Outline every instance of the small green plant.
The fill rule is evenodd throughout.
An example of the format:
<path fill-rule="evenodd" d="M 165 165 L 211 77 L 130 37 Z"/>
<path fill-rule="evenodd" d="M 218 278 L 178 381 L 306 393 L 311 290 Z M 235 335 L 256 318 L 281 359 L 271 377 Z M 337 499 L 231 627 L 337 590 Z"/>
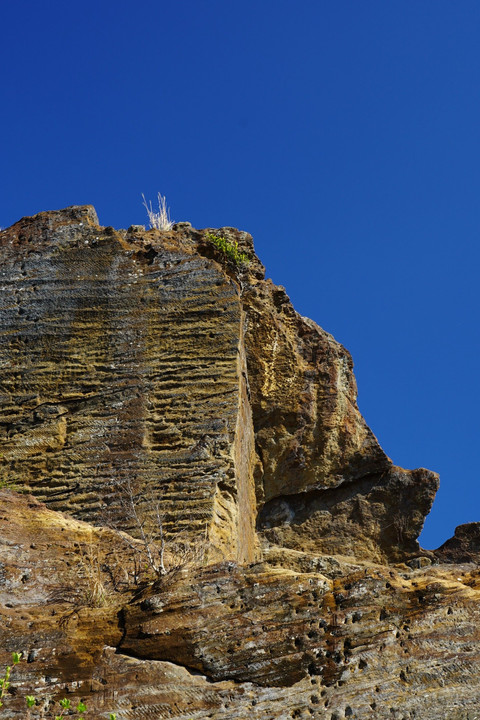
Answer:
<path fill-rule="evenodd" d="M 21 653 L 13 652 L 12 655 L 12 666 L 7 666 L 5 672 L 4 677 L 0 679 L 0 708 L 3 704 L 2 700 L 10 685 L 10 677 L 13 667 L 17 665 L 20 661 L 21 657 Z"/>
<path fill-rule="evenodd" d="M 66 717 L 67 713 L 71 717 L 72 706 L 71 702 L 68 698 L 64 698 L 58 702 L 61 708 L 60 714 L 54 715 L 54 720 L 61 720 Z M 35 696 L 31 695 L 27 695 L 25 699 L 27 706 L 27 718 L 30 718 L 30 710 L 35 706 L 36 702 Z M 78 714 L 77 720 L 79 720 L 87 710 L 87 706 L 83 701 L 79 701 L 75 709 Z M 110 713 L 110 720 L 115 720 L 116 717 L 114 713 Z"/>
<path fill-rule="evenodd" d="M 61 720 L 65 715 L 65 714 L 71 710 L 71 702 L 68 698 L 63 698 L 60 702 L 61 710 L 60 714 L 55 716 L 55 720 Z M 79 716 L 83 715 L 86 711 L 86 706 L 81 700 L 76 707 L 76 711 L 78 712 Z"/>
<path fill-rule="evenodd" d="M 233 241 L 233 242 L 222 236 L 216 235 L 208 232 L 206 236 L 209 242 L 222 252 L 225 258 L 230 260 L 235 266 L 244 266 L 250 264 L 250 259 L 247 254 L 239 250 L 237 240 Z"/>
<path fill-rule="evenodd" d="M 62 720 L 66 715 L 66 714 L 70 715 L 70 711 L 72 710 L 71 700 L 64 698 L 59 702 L 61 709 L 60 714 L 54 716 L 54 720 Z M 36 701 L 35 696 L 31 695 L 27 695 L 25 699 L 27 706 L 27 717 L 30 718 L 30 711 L 35 705 Z M 76 707 L 76 710 L 78 714 L 78 720 L 80 720 L 81 716 L 85 713 L 87 709 L 86 705 L 83 701 L 79 701 Z"/>
<path fill-rule="evenodd" d="M 6 667 L 3 678 L 0 678 L 0 707 L 4 705 L 2 701 L 10 685 L 10 678 L 12 670 L 21 661 L 22 653 L 12 652 L 12 664 Z M 54 720 L 61 720 L 68 714 L 71 718 L 71 712 L 73 709 L 70 699 L 64 698 L 59 701 L 61 710 L 59 714 L 54 715 Z M 31 717 L 31 709 L 35 707 L 36 699 L 34 695 L 26 695 L 25 700 L 27 707 L 27 720 Z M 83 701 L 79 701 L 75 708 L 78 716 L 76 720 L 80 720 L 87 710 L 87 706 Z M 109 720 L 116 720 L 116 713 L 109 713 Z M 42 714 L 42 718 L 45 716 Z"/>

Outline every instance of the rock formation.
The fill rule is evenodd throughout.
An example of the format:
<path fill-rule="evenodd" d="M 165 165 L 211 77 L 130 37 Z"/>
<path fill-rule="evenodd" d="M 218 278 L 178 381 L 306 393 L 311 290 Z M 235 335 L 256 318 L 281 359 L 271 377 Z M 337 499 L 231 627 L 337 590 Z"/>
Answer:
<path fill-rule="evenodd" d="M 455 536 L 434 553 L 420 549 L 417 539 L 438 487 L 438 476 L 427 470 L 404 470 L 392 464 L 358 411 L 352 357 L 327 332 L 295 312 L 284 289 L 266 279 L 249 234 L 230 228 L 198 230 L 183 222 L 166 231 L 101 227 L 91 205 L 27 217 L 0 234 L 1 274 L 0 327 L 1 390 L 0 661 L 6 666 L 13 651 L 22 652 L 2 708 L 4 717 L 25 717 L 25 695 L 36 694 L 33 716 L 53 713 L 53 703 L 64 696 L 85 700 L 89 717 L 152 718 L 315 718 L 328 720 L 376 718 L 468 720 L 480 709 L 479 654 L 480 545 L 478 523 L 458 527 Z M 211 241 L 212 234 L 250 257 L 248 264 L 236 262 Z"/>

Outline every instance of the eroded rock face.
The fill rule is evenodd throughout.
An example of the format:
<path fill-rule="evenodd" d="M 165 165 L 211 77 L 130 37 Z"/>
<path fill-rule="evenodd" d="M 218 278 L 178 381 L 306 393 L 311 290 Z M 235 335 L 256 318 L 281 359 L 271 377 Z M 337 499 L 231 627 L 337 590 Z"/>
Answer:
<path fill-rule="evenodd" d="M 478 707 L 478 523 L 458 527 L 455 537 L 434 553 L 421 550 L 417 539 L 438 487 L 438 476 L 427 470 L 404 470 L 392 465 L 358 411 L 352 361 L 347 351 L 317 325 L 296 313 L 283 289 L 266 280 L 249 235 L 230 228 L 200 232 L 181 222 L 167 232 L 103 228 L 89 205 L 28 217 L 0 234 L 2 292 L 0 298 L 0 430 L 2 478 L 8 487 L 0 492 L 0 663 L 7 664 L 11 651 L 22 651 L 24 659 L 15 669 L 3 716 L 24 716 L 24 696 L 34 691 L 45 707 L 66 694 L 86 700 L 93 718 L 116 712 L 118 719 L 171 718 L 407 718 L 467 720 Z M 252 258 L 248 266 L 237 266 L 209 242 L 209 232 L 222 236 Z"/>
<path fill-rule="evenodd" d="M 254 456 L 251 411 L 246 407 L 245 364 L 242 343 L 244 316 L 237 287 L 218 265 L 196 253 L 181 233 L 129 235 L 98 227 L 93 207 L 42 214 L 17 224 L 2 234 L 0 251 L 3 283 L 0 313 L 2 381 L 1 409 L 3 420 L 1 436 L 5 477 L 46 501 L 51 507 L 99 524 L 111 521 L 129 527 L 120 501 L 130 490 L 143 513 L 148 514 L 160 497 L 165 532 L 195 537 L 209 536 L 221 553 L 242 561 L 254 558 L 255 499 L 251 480 Z"/>
<path fill-rule="evenodd" d="M 2 381 L 0 438 L 3 446 L 5 478 L 34 493 L 51 507 L 98 524 L 111 523 L 136 532 L 128 505 L 133 497 L 141 513 L 151 518 L 158 502 L 165 534 L 208 540 L 218 556 L 243 562 L 259 556 L 254 523 L 268 538 L 296 549 L 306 542 L 312 551 L 335 552 L 382 560 L 419 552 L 415 543 L 439 482 L 432 473 L 395 470 L 358 411 L 351 357 L 345 349 L 313 322 L 296 314 L 284 290 L 263 279 L 263 268 L 255 257 L 251 237 L 227 227 L 216 232 L 236 243 L 253 259 L 248 268 L 234 268 L 208 240 L 208 234 L 181 223 L 170 232 L 144 231 L 135 226 L 128 232 L 99 227 L 94 209 L 87 205 L 27 218 L 0 234 L 3 290 L 0 310 Z"/>
<path fill-rule="evenodd" d="M 356 387 L 351 356 L 343 347 L 312 321 L 295 312 L 284 289 L 267 281 L 253 284 L 243 293 L 242 299 L 247 309 L 248 327 L 246 342 L 256 442 L 263 468 L 263 481 L 266 501 L 281 496 L 333 488 L 369 475 L 385 471 L 391 464 L 359 412 L 356 403 Z"/>

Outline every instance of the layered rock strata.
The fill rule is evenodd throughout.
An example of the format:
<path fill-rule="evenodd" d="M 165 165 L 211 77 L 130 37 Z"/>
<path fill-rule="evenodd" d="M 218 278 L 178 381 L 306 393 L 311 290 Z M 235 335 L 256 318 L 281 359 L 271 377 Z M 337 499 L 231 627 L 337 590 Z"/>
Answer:
<path fill-rule="evenodd" d="M 131 720 L 145 718 L 302 719 L 371 718 L 471 720 L 478 711 L 480 651 L 480 574 L 478 562 L 460 565 L 437 564 L 415 570 L 403 564 L 391 566 L 287 550 L 281 566 L 276 557 L 242 567 L 232 562 L 186 566 L 142 587 L 130 588 L 132 554 L 125 534 L 74 520 L 39 503 L 34 498 L 0 490 L 1 573 L 0 578 L 0 661 L 6 664 L 12 651 L 21 651 L 25 659 L 12 671 L 12 685 L 2 708 L 5 717 L 24 717 L 25 694 L 37 695 L 36 715 L 44 708 L 49 718 L 55 700 L 65 696 L 85 700 L 91 718 L 107 718 L 110 712 Z"/>
<path fill-rule="evenodd" d="M 88 205 L 26 218 L 0 234 L 1 281 L 0 310 L 0 431 L 3 489 L 0 494 L 0 662 L 7 664 L 11 651 L 24 653 L 5 701 L 5 717 L 23 715 L 25 694 L 37 694 L 36 713 L 53 712 L 52 703 L 66 694 L 85 699 L 92 717 L 145 718 L 408 718 L 466 720 L 475 716 L 480 690 L 478 682 L 478 524 L 458 527 L 455 537 L 434 553 L 420 549 L 417 539 L 438 487 L 438 476 L 427 470 L 404 471 L 391 463 L 358 411 L 352 361 L 347 351 L 318 326 L 295 312 L 284 290 L 266 280 L 249 235 L 231 228 L 198 231 L 183 222 L 164 232 L 133 226 L 128 231 L 99 226 L 94 209 Z M 240 265 L 211 242 L 212 234 L 251 258 Z"/>
<path fill-rule="evenodd" d="M 130 499 L 134 498 L 140 512 L 150 516 L 152 507 L 160 502 L 165 532 L 212 539 L 220 553 L 241 561 L 253 559 L 256 509 L 252 483 L 253 447 L 251 411 L 244 408 L 246 368 L 242 343 L 244 316 L 237 287 L 218 265 L 197 254 L 180 233 L 130 235 L 99 227 L 93 207 L 40 215 L 17 224 L 2 237 L 1 256 L 3 286 L 0 312 L 2 381 L 1 395 L 2 441 L 5 477 L 46 501 L 49 506 L 97 524 L 109 522 L 128 527 Z"/>

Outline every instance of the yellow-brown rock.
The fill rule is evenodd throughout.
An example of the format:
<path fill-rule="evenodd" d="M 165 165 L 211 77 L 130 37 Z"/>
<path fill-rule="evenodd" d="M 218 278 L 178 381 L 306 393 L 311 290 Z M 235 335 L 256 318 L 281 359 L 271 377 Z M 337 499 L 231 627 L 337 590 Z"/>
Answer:
<path fill-rule="evenodd" d="M 142 590 L 129 589 L 124 574 L 128 569 L 128 546 L 122 533 L 80 522 L 49 509 L 31 497 L 2 490 L 0 525 L 2 544 L 0 658 L 6 665 L 13 650 L 23 652 L 25 659 L 13 671 L 11 692 L 5 700 L 5 717 L 23 717 L 24 695 L 35 693 L 44 706 L 64 696 L 85 700 L 92 718 L 108 717 L 109 711 L 126 718 L 329 718 L 439 718 L 462 720 L 476 716 L 479 688 L 480 573 L 477 565 L 437 565 L 415 570 L 403 565 L 384 566 L 366 562 L 349 563 L 341 558 L 314 557 L 291 551 L 290 563 L 311 571 L 293 570 L 265 562 L 242 567 L 230 562 L 173 571 Z M 91 600 L 99 581 L 107 592 L 104 599 Z"/>
<path fill-rule="evenodd" d="M 438 476 L 426 470 L 407 471 L 392 465 L 358 411 L 352 361 L 347 351 L 317 325 L 296 313 L 283 289 L 266 280 L 249 235 L 230 228 L 200 232 L 181 222 L 168 232 L 103 228 L 89 205 L 28 217 L 0 234 L 2 285 L 0 305 L 0 433 L 3 489 L 0 493 L 0 663 L 6 666 L 13 652 L 22 652 L 22 661 L 14 668 L 2 711 L 4 717 L 25 717 L 25 695 L 37 696 L 33 717 L 53 717 L 57 700 L 65 696 L 86 701 L 90 718 L 116 713 L 118 720 L 245 718 L 473 720 L 479 711 L 480 548 L 478 522 L 457 528 L 456 535 L 434 554 L 420 549 L 417 538 L 438 486 Z M 236 263 L 208 240 L 212 233 L 251 257 L 248 266 Z"/>
<path fill-rule="evenodd" d="M 244 350 L 242 345 L 244 317 L 237 284 L 224 273 L 220 265 L 201 256 L 181 232 L 129 234 L 98 227 L 94 209 L 88 206 L 22 220 L 1 235 L 3 292 L 0 312 L 2 380 L 1 409 L 4 420 L 1 437 L 5 478 L 34 493 L 51 507 L 97 524 L 109 521 L 128 526 L 119 499 L 128 484 L 142 511 L 148 511 L 161 498 L 164 531 L 196 538 L 207 536 L 221 554 L 242 561 L 254 559 L 254 526 L 256 515 L 252 478 L 254 459 L 251 412 L 246 403 Z"/>

